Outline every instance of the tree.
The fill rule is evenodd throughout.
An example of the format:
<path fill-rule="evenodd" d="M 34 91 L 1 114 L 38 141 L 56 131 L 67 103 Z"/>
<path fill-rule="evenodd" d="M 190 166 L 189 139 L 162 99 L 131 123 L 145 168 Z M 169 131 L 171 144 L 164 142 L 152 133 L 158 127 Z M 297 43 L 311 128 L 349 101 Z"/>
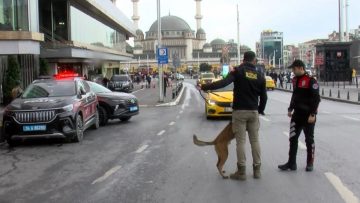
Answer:
<path fill-rule="evenodd" d="M 200 65 L 200 72 L 208 72 L 212 71 L 212 66 L 207 63 L 203 63 L 201 64 Z"/>
<path fill-rule="evenodd" d="M 20 69 L 19 64 L 17 60 L 16 56 L 9 56 L 8 59 L 8 65 L 7 69 L 5 73 L 5 77 L 3 82 L 4 102 L 6 104 L 10 103 L 12 99 L 12 94 L 11 96 L 12 89 L 16 87 L 18 82 L 19 80 L 20 82 Z"/>
<path fill-rule="evenodd" d="M 45 76 L 49 75 L 49 66 L 46 60 L 44 59 L 40 59 L 40 64 L 39 75 L 41 76 Z"/>

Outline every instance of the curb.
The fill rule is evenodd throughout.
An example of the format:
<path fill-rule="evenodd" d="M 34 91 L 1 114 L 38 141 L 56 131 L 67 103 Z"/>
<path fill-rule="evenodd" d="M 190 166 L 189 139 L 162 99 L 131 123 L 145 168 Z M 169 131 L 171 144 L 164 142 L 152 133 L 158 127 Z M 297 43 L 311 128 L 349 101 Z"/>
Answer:
<path fill-rule="evenodd" d="M 179 104 L 180 100 L 182 97 L 184 90 L 186 87 L 183 86 L 183 87 L 178 96 L 176 100 L 172 102 L 161 104 L 156 105 L 156 107 L 168 107 L 175 106 Z"/>
<path fill-rule="evenodd" d="M 340 102 L 349 104 L 360 105 L 360 102 L 350 101 L 336 98 L 332 98 L 324 96 L 319 96 L 323 99 L 329 100 L 332 101 Z M 292 90 L 289 90 L 278 88 L 275 89 L 281 91 L 285 92 L 292 93 Z"/>

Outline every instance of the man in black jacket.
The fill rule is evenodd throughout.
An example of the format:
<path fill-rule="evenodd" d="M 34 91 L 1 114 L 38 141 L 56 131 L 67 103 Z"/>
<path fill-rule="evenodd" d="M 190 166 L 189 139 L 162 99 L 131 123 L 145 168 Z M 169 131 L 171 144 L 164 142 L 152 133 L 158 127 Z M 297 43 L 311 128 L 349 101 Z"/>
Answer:
<path fill-rule="evenodd" d="M 245 151 L 246 131 L 248 132 L 252 150 L 253 164 L 254 178 L 260 178 L 261 176 L 260 168 L 261 164 L 261 151 L 258 138 L 259 136 L 258 132 L 260 127 L 259 118 L 259 113 L 264 115 L 264 112 L 267 100 L 266 83 L 263 74 L 255 67 L 256 61 L 256 56 L 254 52 L 250 51 L 244 54 L 244 60 L 242 64 L 230 72 L 227 77 L 222 80 L 209 84 L 202 85 L 201 87 L 203 91 L 222 88 L 234 82 L 234 95 L 233 104 L 232 127 L 236 138 L 237 146 L 238 171 L 230 175 L 230 178 L 238 180 L 246 180 L 246 160 Z"/>
<path fill-rule="evenodd" d="M 289 141 L 290 141 L 289 158 L 287 163 L 277 167 L 281 170 L 297 170 L 296 158 L 298 145 L 298 139 L 300 135 L 302 130 L 304 131 L 307 150 L 307 162 L 306 171 L 313 171 L 314 156 L 315 150 L 314 135 L 314 131 L 316 119 L 317 110 L 320 102 L 319 87 L 317 80 L 307 74 L 305 70 L 305 64 L 300 60 L 295 60 L 291 66 L 295 76 L 297 76 L 293 78 L 293 92 L 289 108 L 288 109 L 288 115 L 291 119 Z"/>

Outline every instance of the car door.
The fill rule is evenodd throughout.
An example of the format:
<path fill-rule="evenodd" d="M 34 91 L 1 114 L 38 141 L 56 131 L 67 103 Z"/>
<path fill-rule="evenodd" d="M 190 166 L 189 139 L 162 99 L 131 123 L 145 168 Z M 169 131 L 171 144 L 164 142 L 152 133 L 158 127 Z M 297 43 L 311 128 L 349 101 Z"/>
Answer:
<path fill-rule="evenodd" d="M 90 91 L 90 87 L 86 86 L 84 82 L 79 80 L 80 81 L 77 81 L 78 92 L 80 93 L 81 97 L 80 101 L 81 101 L 82 110 L 83 114 L 83 119 L 85 123 L 95 115 L 96 105 L 96 96 L 91 94 L 95 94 L 91 92 Z"/>

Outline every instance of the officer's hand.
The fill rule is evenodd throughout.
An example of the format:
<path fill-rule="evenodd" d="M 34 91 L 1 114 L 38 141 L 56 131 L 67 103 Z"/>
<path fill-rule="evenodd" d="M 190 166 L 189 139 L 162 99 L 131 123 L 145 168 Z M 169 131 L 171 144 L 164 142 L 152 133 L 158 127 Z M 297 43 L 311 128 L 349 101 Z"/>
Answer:
<path fill-rule="evenodd" d="M 288 112 L 288 117 L 291 118 L 292 118 L 292 112 Z"/>
<path fill-rule="evenodd" d="M 308 119 L 308 123 L 312 124 L 315 123 L 316 119 L 316 116 L 314 115 L 310 115 Z"/>

